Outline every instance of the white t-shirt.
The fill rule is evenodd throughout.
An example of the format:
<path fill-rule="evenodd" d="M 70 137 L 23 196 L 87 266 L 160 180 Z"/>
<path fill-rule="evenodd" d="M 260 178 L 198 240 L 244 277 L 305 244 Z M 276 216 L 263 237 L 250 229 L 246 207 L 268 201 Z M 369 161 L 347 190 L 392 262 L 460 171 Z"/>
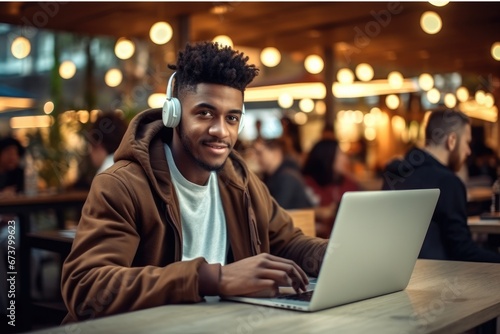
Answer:
<path fill-rule="evenodd" d="M 225 216 L 219 192 L 216 172 L 211 172 L 209 179 L 206 185 L 201 186 L 185 179 L 176 166 L 169 146 L 165 144 L 165 148 L 166 156 L 175 190 L 179 200 L 183 240 L 183 249 L 182 260 L 189 260 L 199 257 L 204 257 L 208 263 L 216 263 L 225 264 L 227 251 L 227 234 Z"/>

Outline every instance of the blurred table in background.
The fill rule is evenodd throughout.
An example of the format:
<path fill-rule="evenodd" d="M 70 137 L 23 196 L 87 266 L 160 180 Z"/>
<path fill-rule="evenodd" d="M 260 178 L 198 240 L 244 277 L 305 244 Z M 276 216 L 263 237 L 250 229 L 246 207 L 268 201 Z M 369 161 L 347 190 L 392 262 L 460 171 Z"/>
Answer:
<path fill-rule="evenodd" d="M 19 285 L 16 292 L 19 297 L 16 301 L 17 321 L 20 330 L 27 330 L 31 329 L 30 315 L 32 310 L 31 299 L 31 243 L 27 236 L 32 232 L 33 224 L 32 218 L 33 214 L 43 211 L 52 210 L 55 214 L 57 218 L 57 229 L 65 229 L 65 213 L 69 210 L 75 210 L 80 213 L 88 193 L 87 191 L 70 191 L 72 192 L 52 193 L 43 193 L 33 196 L 19 195 L 12 197 L 0 199 L 0 215 L 4 215 L 15 216 L 15 224 L 16 234 L 18 238 L 16 241 L 16 254 L 17 262 L 14 270 L 9 270 L 9 272 L 16 272 Z"/>
<path fill-rule="evenodd" d="M 491 187 L 483 186 L 476 186 L 472 187 L 467 187 L 467 210 L 468 216 L 474 216 L 479 215 L 482 213 L 490 211 L 491 202 L 492 198 L 492 192 Z"/>

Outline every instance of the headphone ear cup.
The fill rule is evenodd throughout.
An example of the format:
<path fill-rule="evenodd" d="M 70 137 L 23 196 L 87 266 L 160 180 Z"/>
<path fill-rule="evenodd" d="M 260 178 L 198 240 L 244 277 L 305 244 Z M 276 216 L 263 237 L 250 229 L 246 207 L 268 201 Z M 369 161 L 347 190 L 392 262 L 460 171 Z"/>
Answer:
<path fill-rule="evenodd" d="M 163 122 L 166 127 L 174 128 L 180 123 L 181 113 L 181 106 L 180 101 L 176 98 L 167 98 L 164 103 L 162 114 L 162 118 Z"/>
<path fill-rule="evenodd" d="M 243 104 L 242 111 L 242 112 L 239 124 L 238 130 L 238 134 L 240 134 L 242 131 L 244 127 L 245 119 L 245 107 Z"/>

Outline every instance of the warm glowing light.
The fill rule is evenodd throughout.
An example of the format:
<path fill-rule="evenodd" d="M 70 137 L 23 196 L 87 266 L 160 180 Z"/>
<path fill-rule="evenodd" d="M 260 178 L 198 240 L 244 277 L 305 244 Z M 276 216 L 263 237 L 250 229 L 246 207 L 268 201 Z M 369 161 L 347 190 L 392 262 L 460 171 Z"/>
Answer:
<path fill-rule="evenodd" d="M 149 96 L 147 102 L 149 107 L 152 108 L 158 108 L 162 107 L 166 99 L 166 94 L 164 93 L 154 93 Z"/>
<path fill-rule="evenodd" d="M 398 96 L 393 94 L 391 94 L 387 96 L 385 101 L 388 108 L 394 110 L 398 108 L 400 104 L 400 101 Z"/>
<path fill-rule="evenodd" d="M 449 2 L 450 1 L 440 0 L 429 0 L 429 3 L 437 7 L 442 7 L 448 4 Z"/>
<path fill-rule="evenodd" d="M 391 124 L 395 133 L 401 133 L 406 127 L 406 122 L 404 118 L 398 115 L 394 115 L 391 120 Z"/>
<path fill-rule="evenodd" d="M 446 93 L 444 97 L 444 102 L 445 106 L 451 109 L 455 107 L 457 102 L 457 100 L 454 94 L 450 93 Z"/>
<path fill-rule="evenodd" d="M 107 71 L 104 79 L 106 84 L 110 87 L 115 87 L 119 85 L 122 81 L 123 78 L 122 73 L 119 69 L 114 68 Z"/>
<path fill-rule="evenodd" d="M 53 120 L 52 116 L 46 115 L 40 115 L 38 116 L 24 116 L 12 117 L 10 120 L 10 127 L 14 129 L 27 128 L 42 128 L 49 127 L 53 124 Z"/>
<path fill-rule="evenodd" d="M 491 50 L 491 54 L 494 59 L 498 61 L 500 61 L 500 42 L 496 42 L 492 45 Z"/>
<path fill-rule="evenodd" d="M 427 98 L 430 103 L 436 104 L 439 102 L 440 98 L 440 93 L 438 89 L 436 88 L 431 88 L 426 94 Z"/>
<path fill-rule="evenodd" d="M 469 92 L 467 88 L 462 86 L 463 87 L 459 87 L 456 92 L 457 99 L 461 102 L 464 102 L 468 100 L 469 98 Z"/>
<path fill-rule="evenodd" d="M 440 17 L 436 12 L 428 11 L 422 14 L 420 21 L 421 28 L 428 34 L 435 34 L 439 32 L 441 30 L 442 26 L 442 21 Z"/>
<path fill-rule="evenodd" d="M 15 58 L 22 59 L 28 56 L 31 50 L 31 46 L 30 41 L 26 38 L 21 36 L 16 38 L 15 38 L 13 42 L 12 41 L 11 50 L 12 54 Z"/>
<path fill-rule="evenodd" d="M 305 113 L 301 112 L 297 112 L 294 116 L 294 120 L 298 125 L 302 125 L 306 123 L 308 119 L 308 117 Z"/>
<path fill-rule="evenodd" d="M 343 84 L 350 84 L 354 82 L 354 73 L 348 68 L 341 68 L 337 73 L 337 81 Z"/>
<path fill-rule="evenodd" d="M 486 92 L 484 99 L 484 103 L 485 107 L 489 108 L 493 107 L 494 103 L 494 98 L 492 94 L 488 92 L 487 94 Z"/>
<path fill-rule="evenodd" d="M 279 95 L 278 99 L 278 103 L 281 108 L 286 109 L 290 108 L 293 105 L 294 101 L 294 100 L 292 95 L 288 93 L 283 93 Z"/>
<path fill-rule="evenodd" d="M 277 85 L 258 87 L 250 87 L 245 90 L 245 102 L 277 101 L 283 93 L 290 94 L 294 100 L 299 100 L 303 98 L 324 99 L 326 95 L 326 88 L 323 83 L 317 82 L 313 82 L 309 83 L 296 83 Z"/>
<path fill-rule="evenodd" d="M 277 49 L 273 47 L 267 47 L 262 50 L 260 57 L 261 63 L 268 67 L 274 67 L 278 65 L 280 63 L 281 59 L 281 55 L 278 49 Z"/>
<path fill-rule="evenodd" d="M 45 114 L 49 114 L 53 112 L 54 108 L 54 103 L 51 101 L 49 101 L 44 104 L 43 109 Z"/>
<path fill-rule="evenodd" d="M 173 30 L 170 24 L 166 22 L 156 22 L 151 28 L 149 32 L 149 35 L 152 41 L 156 44 L 161 45 L 165 44 L 170 41 L 173 35 Z"/>
<path fill-rule="evenodd" d="M 481 105 L 484 104 L 485 100 L 485 96 L 486 96 L 484 91 L 482 90 L 477 90 L 475 94 L 475 99 L 477 103 Z"/>
<path fill-rule="evenodd" d="M 418 79 L 418 83 L 421 89 L 425 91 L 427 91 L 431 89 L 434 85 L 434 80 L 432 76 L 430 74 L 426 73 L 422 73 L 419 77 Z"/>
<path fill-rule="evenodd" d="M 133 42 L 125 38 L 119 38 L 115 46 L 115 53 L 118 58 L 125 60 L 131 58 L 135 51 L 135 46 Z"/>
<path fill-rule="evenodd" d="M 326 105 L 324 101 L 320 100 L 321 101 L 316 101 L 315 106 L 315 110 L 316 114 L 320 115 L 324 115 L 326 113 L 326 109 L 327 109 Z"/>
<path fill-rule="evenodd" d="M 376 139 L 376 130 L 374 128 L 370 127 L 366 128 L 365 127 L 364 133 L 365 139 L 369 141 L 372 141 Z"/>
<path fill-rule="evenodd" d="M 73 77 L 75 75 L 76 71 L 76 66 L 72 61 L 66 60 L 68 61 L 64 61 L 60 64 L 59 71 L 60 76 L 64 79 L 69 79 Z"/>
<path fill-rule="evenodd" d="M 364 115 L 364 117 L 363 121 L 365 126 L 367 127 L 371 127 L 375 126 L 376 122 L 376 116 L 375 116 L 372 114 L 368 113 Z"/>
<path fill-rule="evenodd" d="M 374 71 L 371 65 L 370 65 L 366 63 L 361 63 L 356 66 L 355 71 L 356 75 L 359 79 L 360 80 L 365 82 L 370 80 L 373 79 L 374 75 Z"/>
<path fill-rule="evenodd" d="M 304 98 L 299 101 L 299 109 L 304 112 L 309 113 L 313 111 L 315 105 L 313 100 L 309 98 Z"/>
<path fill-rule="evenodd" d="M 309 73 L 313 74 L 317 74 L 321 72 L 323 70 L 324 66 L 324 62 L 322 58 L 320 56 L 316 55 L 310 55 L 305 59 L 304 64 L 305 68 Z"/>
<path fill-rule="evenodd" d="M 393 88 L 398 89 L 396 88 L 401 88 L 403 85 L 404 80 L 403 76 L 400 72 L 394 71 L 389 73 L 388 78 L 389 85 Z"/>
<path fill-rule="evenodd" d="M 77 112 L 77 116 L 79 120 L 82 124 L 87 124 L 90 118 L 90 113 L 86 110 L 81 110 Z"/>
<path fill-rule="evenodd" d="M 213 42 L 217 42 L 218 43 L 220 47 L 228 46 L 232 48 L 233 48 L 234 45 L 232 40 L 229 36 L 225 35 L 218 35 L 212 39 Z"/>

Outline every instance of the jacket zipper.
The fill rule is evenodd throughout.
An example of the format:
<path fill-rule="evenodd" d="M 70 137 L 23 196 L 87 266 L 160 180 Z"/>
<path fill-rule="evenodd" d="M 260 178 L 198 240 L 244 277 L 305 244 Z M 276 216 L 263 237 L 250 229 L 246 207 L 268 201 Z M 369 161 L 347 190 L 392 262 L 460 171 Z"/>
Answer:
<path fill-rule="evenodd" d="M 177 261 L 181 261 L 182 259 L 181 253 L 182 248 L 183 248 L 181 235 L 177 226 L 176 222 L 175 222 L 173 217 L 174 217 L 171 206 L 165 203 L 166 207 L 166 219 L 172 226 L 175 234 L 175 238 L 177 239 L 175 243 L 175 260 Z"/>
<path fill-rule="evenodd" d="M 247 191 L 245 189 L 245 203 L 247 210 L 247 217 L 248 221 L 251 240 L 252 248 L 252 255 L 256 255 L 260 253 L 260 247 L 261 243 L 258 232 L 255 215 L 254 216 L 253 211 L 251 205 L 250 197 Z"/>

